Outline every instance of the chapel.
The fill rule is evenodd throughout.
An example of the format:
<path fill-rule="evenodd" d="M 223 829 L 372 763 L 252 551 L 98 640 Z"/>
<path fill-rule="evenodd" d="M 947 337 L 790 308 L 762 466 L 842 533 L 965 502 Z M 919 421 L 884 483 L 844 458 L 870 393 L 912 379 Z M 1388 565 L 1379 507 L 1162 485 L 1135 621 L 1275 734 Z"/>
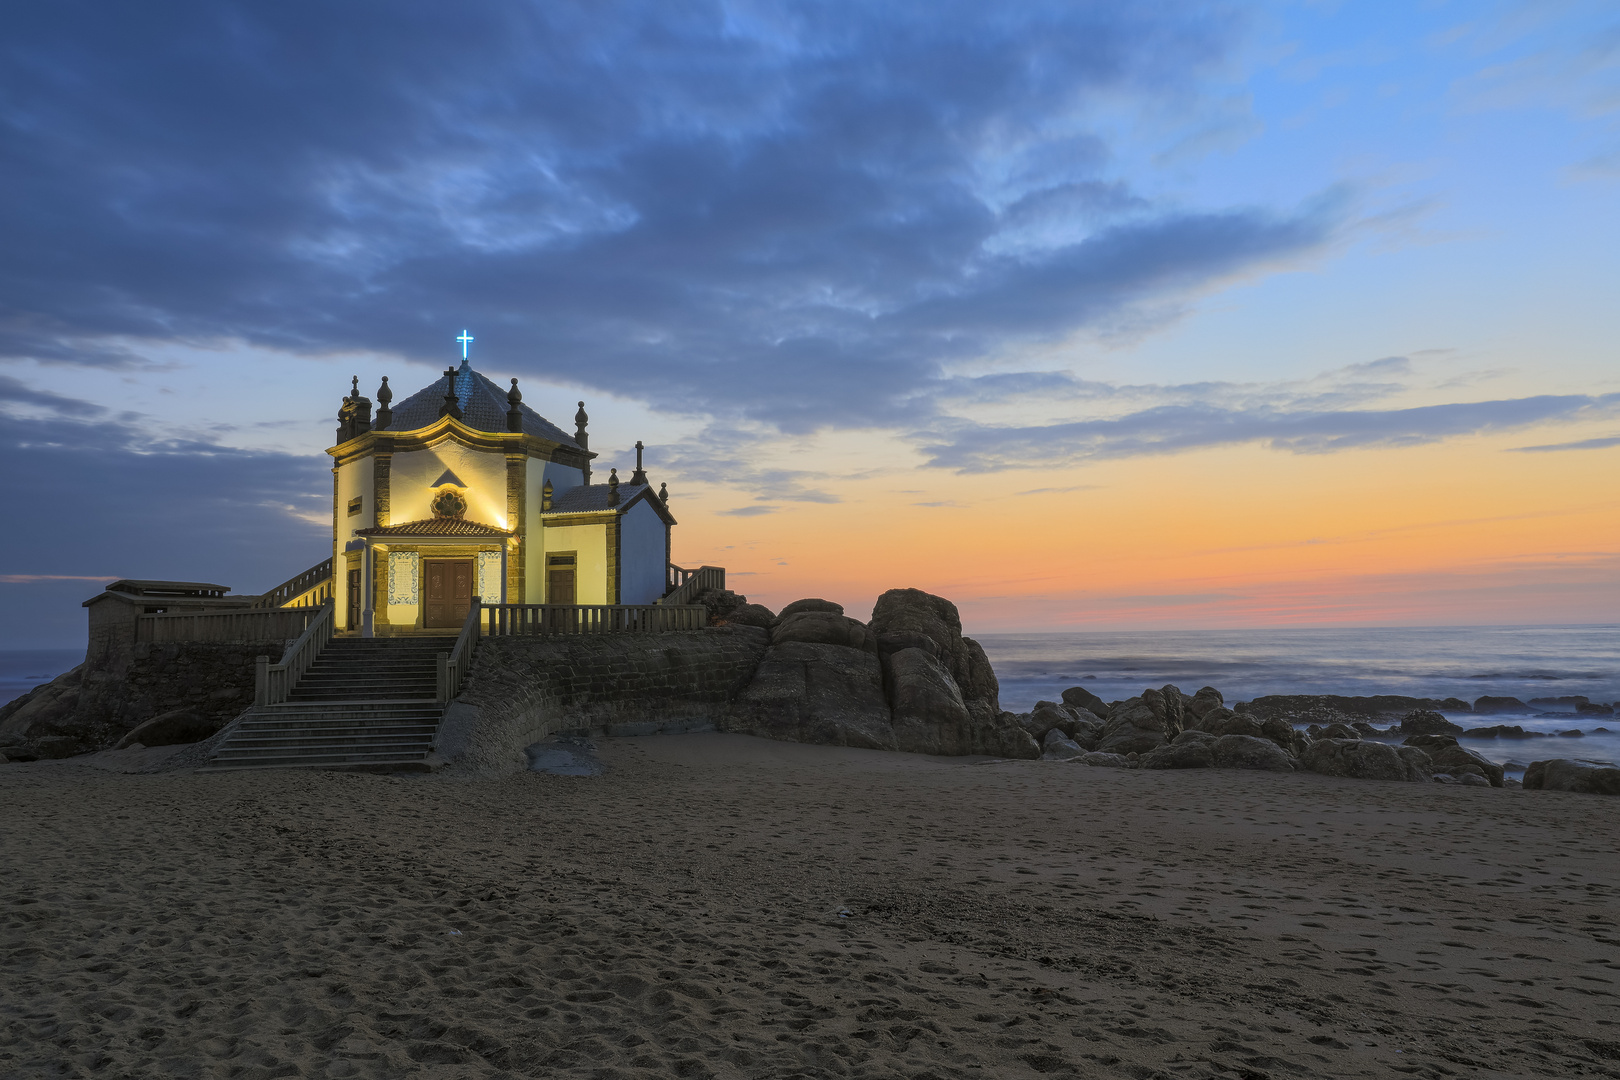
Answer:
<path fill-rule="evenodd" d="M 339 411 L 336 444 L 327 450 L 334 462 L 332 591 L 337 630 L 369 637 L 443 632 L 463 625 L 475 596 L 489 603 L 609 605 L 653 604 L 666 594 L 672 526 L 665 486 L 654 491 L 642 466 L 643 445 L 636 442 L 636 471 L 625 481 L 612 469 L 604 482 L 593 483 L 585 402 L 581 400 L 571 435 L 524 404 L 515 378 L 506 389 L 471 368 L 464 331 L 462 364 L 396 405 L 385 376 L 373 402 L 360 394 L 357 376 Z"/>

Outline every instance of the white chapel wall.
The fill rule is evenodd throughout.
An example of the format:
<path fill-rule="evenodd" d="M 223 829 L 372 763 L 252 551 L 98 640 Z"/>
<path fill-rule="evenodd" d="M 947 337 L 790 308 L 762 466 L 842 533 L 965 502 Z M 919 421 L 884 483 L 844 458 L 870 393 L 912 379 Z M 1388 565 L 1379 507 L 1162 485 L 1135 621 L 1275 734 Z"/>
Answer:
<path fill-rule="evenodd" d="M 339 549 L 351 539 L 355 530 L 371 527 L 375 524 L 374 464 L 368 456 L 337 466 L 337 505 L 335 509 L 335 531 Z M 360 514 L 350 515 L 348 509 L 350 502 L 357 497 L 362 499 Z"/>
<path fill-rule="evenodd" d="M 504 528 L 512 527 L 507 522 L 506 463 L 505 454 L 475 450 L 452 440 L 446 440 L 428 449 L 393 453 L 390 472 L 391 523 L 396 524 L 432 518 L 430 503 L 436 489 L 430 486 L 449 468 L 466 486 L 467 509 L 465 519 Z"/>
<path fill-rule="evenodd" d="M 620 519 L 620 570 L 621 604 L 650 604 L 662 596 L 666 579 L 666 526 L 651 505 L 644 499 L 631 507 Z"/>
<path fill-rule="evenodd" d="M 525 507 L 526 515 L 526 534 L 529 538 L 528 548 L 521 556 L 526 559 L 525 592 L 522 603 L 542 603 L 544 588 L 544 563 L 539 554 L 544 551 L 542 512 L 542 493 L 545 481 L 551 479 L 554 495 L 584 483 L 582 470 L 532 457 L 527 462 Z"/>

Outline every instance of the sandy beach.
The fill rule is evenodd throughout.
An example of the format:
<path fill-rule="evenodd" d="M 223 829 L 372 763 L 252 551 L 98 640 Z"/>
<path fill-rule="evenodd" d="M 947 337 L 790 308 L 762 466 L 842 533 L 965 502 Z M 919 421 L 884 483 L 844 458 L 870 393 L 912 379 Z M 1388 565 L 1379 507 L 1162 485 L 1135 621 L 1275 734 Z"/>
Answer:
<path fill-rule="evenodd" d="M 1154 772 L 883 753 L 710 734 L 601 741 L 602 777 L 525 774 L 490 781 L 306 772 L 128 774 L 69 761 L 4 766 L 0 774 L 0 1072 L 4 1077 L 440 1077 L 1537 1076 L 1620 1075 L 1620 800 L 1581 795 L 1224 771 Z"/>

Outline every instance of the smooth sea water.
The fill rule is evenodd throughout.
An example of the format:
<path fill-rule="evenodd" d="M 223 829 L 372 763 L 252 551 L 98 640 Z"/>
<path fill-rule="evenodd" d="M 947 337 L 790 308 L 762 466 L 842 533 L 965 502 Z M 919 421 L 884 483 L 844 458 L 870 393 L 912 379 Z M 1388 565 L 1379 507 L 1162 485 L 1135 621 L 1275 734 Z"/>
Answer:
<path fill-rule="evenodd" d="M 1604 705 L 1620 701 L 1620 626 L 1086 632 L 1037 634 L 987 634 L 978 636 L 999 679 L 1003 709 L 1026 712 L 1039 700 L 1059 700 L 1063 689 L 1080 684 L 1105 701 L 1119 700 L 1171 683 L 1190 694 L 1207 684 L 1221 691 L 1228 704 L 1270 694 L 1397 695 L 1473 701 L 1482 696 L 1507 696 L 1525 700 L 1579 695 Z M 1539 705 L 1529 714 L 1481 716 L 1459 712 L 1446 715 L 1464 727 L 1507 724 L 1548 733 L 1548 737 L 1519 740 L 1466 740 L 1466 745 L 1494 761 L 1519 763 L 1554 757 L 1620 761 L 1620 718 L 1576 717 L 1567 705 L 1555 716 L 1536 716 L 1555 707 Z M 1551 734 L 1580 728 L 1583 738 L 1560 738 Z"/>

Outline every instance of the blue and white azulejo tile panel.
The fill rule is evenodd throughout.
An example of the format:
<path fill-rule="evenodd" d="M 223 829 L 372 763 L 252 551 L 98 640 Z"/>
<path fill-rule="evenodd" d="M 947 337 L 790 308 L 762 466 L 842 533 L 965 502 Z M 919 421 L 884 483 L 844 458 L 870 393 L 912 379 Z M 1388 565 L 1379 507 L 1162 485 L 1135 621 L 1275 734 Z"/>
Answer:
<path fill-rule="evenodd" d="M 392 605 L 418 604 L 419 598 L 420 556 L 418 552 L 388 552 L 388 603 Z"/>

